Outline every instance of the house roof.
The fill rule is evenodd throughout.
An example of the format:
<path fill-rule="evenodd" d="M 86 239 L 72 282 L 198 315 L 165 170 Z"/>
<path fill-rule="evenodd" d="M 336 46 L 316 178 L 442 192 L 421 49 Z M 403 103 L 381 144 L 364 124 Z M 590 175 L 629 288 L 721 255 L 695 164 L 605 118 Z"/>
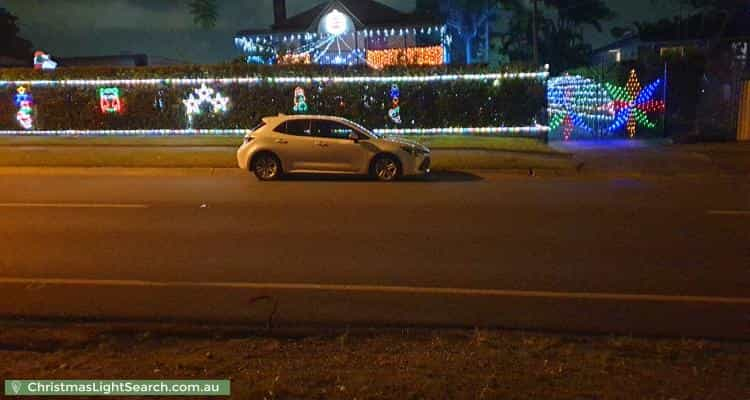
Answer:
<path fill-rule="evenodd" d="M 302 32 L 314 30 L 320 20 L 326 13 L 335 8 L 352 16 L 357 30 L 366 27 L 400 27 L 424 25 L 442 23 L 431 16 L 408 13 L 404 13 L 377 1 L 371 0 L 330 0 L 286 19 L 283 23 L 272 25 L 271 30 L 246 30 L 239 32 L 237 36 L 243 36 L 251 34 L 281 32 Z"/>

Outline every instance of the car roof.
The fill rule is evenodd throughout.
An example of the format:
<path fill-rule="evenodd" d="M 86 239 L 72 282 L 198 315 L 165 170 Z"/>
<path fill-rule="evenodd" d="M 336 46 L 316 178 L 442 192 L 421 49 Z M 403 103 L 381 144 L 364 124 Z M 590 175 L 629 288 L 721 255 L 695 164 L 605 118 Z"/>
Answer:
<path fill-rule="evenodd" d="M 266 123 L 273 123 L 277 122 L 279 123 L 290 120 L 305 119 L 328 120 L 337 121 L 350 122 L 348 119 L 336 116 L 324 115 L 288 115 L 280 114 L 275 116 L 270 116 L 262 118 L 262 121 Z"/>

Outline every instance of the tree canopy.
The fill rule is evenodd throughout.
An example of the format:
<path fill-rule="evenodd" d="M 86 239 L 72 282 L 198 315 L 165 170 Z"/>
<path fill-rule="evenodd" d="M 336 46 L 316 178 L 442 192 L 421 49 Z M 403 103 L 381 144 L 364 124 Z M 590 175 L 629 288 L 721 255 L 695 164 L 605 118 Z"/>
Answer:
<path fill-rule="evenodd" d="M 0 56 L 10 57 L 20 59 L 30 59 L 32 55 L 32 43 L 29 41 L 19 36 L 18 18 L 3 8 L 0 8 Z"/>

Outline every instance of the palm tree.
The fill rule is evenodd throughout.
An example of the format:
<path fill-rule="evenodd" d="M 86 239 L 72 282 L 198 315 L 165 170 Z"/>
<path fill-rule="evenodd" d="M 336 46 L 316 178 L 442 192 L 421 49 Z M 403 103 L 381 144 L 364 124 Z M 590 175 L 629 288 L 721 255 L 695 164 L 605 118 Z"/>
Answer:
<path fill-rule="evenodd" d="M 218 6 L 216 0 L 192 0 L 189 4 L 190 12 L 193 17 L 195 24 L 200 26 L 205 29 L 209 29 L 215 27 L 218 16 Z"/>

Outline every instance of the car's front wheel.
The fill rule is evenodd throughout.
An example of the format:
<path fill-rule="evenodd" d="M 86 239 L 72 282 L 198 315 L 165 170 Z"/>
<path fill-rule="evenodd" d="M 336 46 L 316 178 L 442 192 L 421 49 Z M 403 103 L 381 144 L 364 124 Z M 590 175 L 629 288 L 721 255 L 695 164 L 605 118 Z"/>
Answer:
<path fill-rule="evenodd" d="M 251 166 L 252 170 L 258 179 L 264 181 L 269 181 L 278 179 L 281 175 L 281 164 L 278 158 L 274 155 L 270 153 L 262 153 L 254 156 Z"/>
<path fill-rule="evenodd" d="M 387 182 L 394 181 L 399 178 L 402 172 L 400 163 L 394 156 L 388 155 L 382 155 L 375 159 L 372 166 L 371 173 L 372 177 L 380 181 Z"/>

